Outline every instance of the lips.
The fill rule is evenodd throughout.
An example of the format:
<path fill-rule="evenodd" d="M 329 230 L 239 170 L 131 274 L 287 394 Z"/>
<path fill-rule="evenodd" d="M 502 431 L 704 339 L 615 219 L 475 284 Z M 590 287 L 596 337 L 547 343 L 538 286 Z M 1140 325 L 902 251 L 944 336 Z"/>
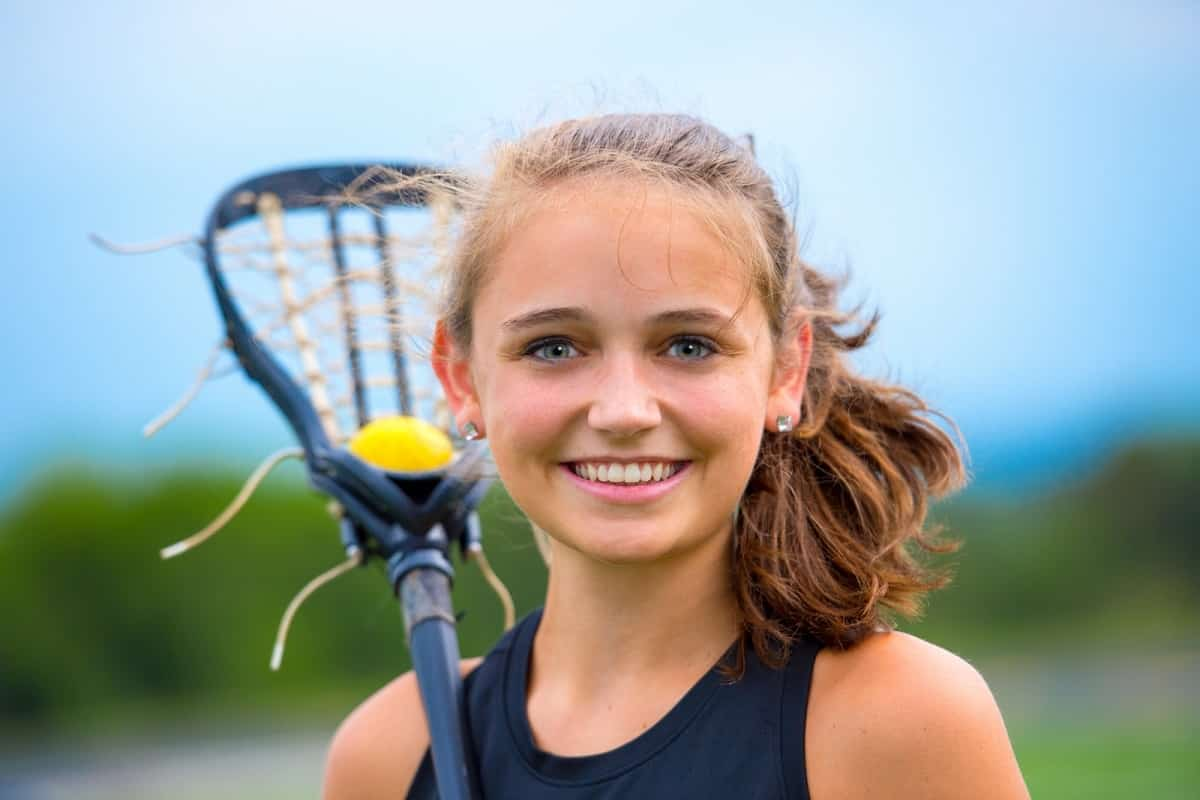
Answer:
<path fill-rule="evenodd" d="M 632 462 L 628 464 L 612 462 L 572 462 L 559 464 L 563 474 L 581 491 L 604 502 L 623 505 L 651 503 L 671 493 L 691 472 L 692 462 L 651 461 L 647 462 Z M 599 468 L 602 463 L 607 477 L 612 478 L 614 473 L 621 478 L 621 482 L 599 481 Z M 644 464 L 650 464 L 650 480 L 640 481 Z M 624 483 L 624 475 L 633 475 L 633 469 L 637 470 L 637 482 Z M 654 480 L 654 464 L 662 466 L 662 473 L 659 479 Z M 587 477 L 589 463 L 596 471 L 596 480 Z M 583 465 L 583 475 L 579 474 L 578 465 Z"/>

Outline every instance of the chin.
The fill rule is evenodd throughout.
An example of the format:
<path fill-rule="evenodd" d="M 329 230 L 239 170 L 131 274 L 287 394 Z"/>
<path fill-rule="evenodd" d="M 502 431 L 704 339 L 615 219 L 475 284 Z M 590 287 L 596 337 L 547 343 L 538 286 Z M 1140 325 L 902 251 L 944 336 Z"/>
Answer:
<path fill-rule="evenodd" d="M 687 530 L 696 531 L 694 526 L 673 526 L 665 522 L 627 519 L 594 522 L 584 530 L 580 528 L 581 520 L 575 520 L 567 526 L 541 526 L 551 537 L 590 559 L 607 564 L 618 565 L 648 564 L 667 560 L 700 547 L 705 541 L 682 534 Z"/>
<path fill-rule="evenodd" d="M 576 540 L 564 542 L 582 554 L 596 561 L 614 565 L 628 565 L 654 563 L 670 557 L 677 549 L 651 536 L 632 536 L 601 540 L 594 536 L 589 536 L 583 541 Z"/>

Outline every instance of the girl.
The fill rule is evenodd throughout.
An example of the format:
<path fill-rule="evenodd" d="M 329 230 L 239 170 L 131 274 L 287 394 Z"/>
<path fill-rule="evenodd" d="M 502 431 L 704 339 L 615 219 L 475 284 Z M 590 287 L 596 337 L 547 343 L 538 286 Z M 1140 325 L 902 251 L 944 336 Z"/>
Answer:
<path fill-rule="evenodd" d="M 481 795 L 493 798 L 996 798 L 1028 797 L 995 701 L 979 673 L 950 652 L 889 628 L 883 610 L 915 614 L 923 594 L 946 581 L 922 568 L 912 550 L 948 550 L 923 533 L 928 500 L 963 483 L 961 455 L 917 395 L 852 373 L 845 354 L 866 344 L 877 320 L 844 334 L 851 317 L 837 312 L 837 284 L 799 260 L 795 232 L 766 173 L 744 146 L 694 117 L 655 114 L 591 117 L 541 129 L 497 150 L 492 178 L 467 206 L 434 343 L 436 369 L 461 431 L 488 438 L 503 485 L 549 544 L 551 569 L 545 608 L 522 620 L 485 658 L 463 662 L 472 765 Z M 409 673 L 368 699 L 338 730 L 329 758 L 324 795 L 331 800 L 433 795 L 427 731 L 415 680 Z"/>

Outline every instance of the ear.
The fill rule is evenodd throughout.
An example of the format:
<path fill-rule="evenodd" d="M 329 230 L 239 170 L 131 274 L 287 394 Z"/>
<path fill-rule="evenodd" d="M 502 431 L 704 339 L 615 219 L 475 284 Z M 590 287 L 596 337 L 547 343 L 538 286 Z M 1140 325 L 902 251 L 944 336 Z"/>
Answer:
<path fill-rule="evenodd" d="M 457 428 L 461 431 L 467 422 L 473 422 L 478 428 L 483 429 L 481 409 L 470 370 L 468 354 L 461 352 L 459 347 L 454 344 L 443 322 L 439 320 L 435 326 L 431 364 L 443 390 L 455 419 Z"/>
<path fill-rule="evenodd" d="M 801 417 L 801 406 L 812 352 L 813 340 L 812 327 L 809 320 L 801 318 L 791 318 L 777 350 L 768 399 L 764 427 L 771 431 L 778 431 L 778 417 L 790 415 L 793 427 L 799 424 Z"/>

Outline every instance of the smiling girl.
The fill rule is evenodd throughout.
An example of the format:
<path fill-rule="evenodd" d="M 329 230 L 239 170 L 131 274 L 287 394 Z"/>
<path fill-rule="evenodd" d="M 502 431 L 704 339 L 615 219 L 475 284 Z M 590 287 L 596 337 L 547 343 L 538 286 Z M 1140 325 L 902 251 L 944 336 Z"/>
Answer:
<path fill-rule="evenodd" d="M 961 456 L 920 398 L 905 389 L 853 374 L 845 354 L 865 345 L 874 328 L 837 311 L 837 284 L 799 260 L 795 232 L 768 176 L 744 146 L 694 117 L 655 114 L 606 116 L 562 122 L 497 149 L 491 180 L 467 206 L 435 340 L 436 369 L 461 430 L 489 439 L 501 481 L 549 545 L 551 566 L 545 607 L 520 621 L 484 659 L 464 662 L 466 714 L 479 793 L 491 798 L 1027 798 L 997 704 L 979 673 L 957 656 L 890 627 L 884 611 L 912 615 L 945 578 L 922 567 L 916 551 L 949 549 L 924 533 L 928 501 L 962 485 Z M 328 760 L 326 798 L 433 797 L 426 725 L 415 680 L 409 673 L 368 699 L 339 729 Z"/>

